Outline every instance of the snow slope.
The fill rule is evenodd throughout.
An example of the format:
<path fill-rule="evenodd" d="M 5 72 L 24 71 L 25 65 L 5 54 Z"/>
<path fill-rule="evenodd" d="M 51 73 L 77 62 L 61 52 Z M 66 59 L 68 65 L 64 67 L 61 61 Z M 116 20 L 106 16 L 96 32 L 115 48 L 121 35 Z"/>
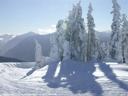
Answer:
<path fill-rule="evenodd" d="M 34 62 L 30 62 L 24 63 L 26 62 L 20 63 L 0 63 L 0 96 L 127 96 L 128 94 L 128 66 L 124 64 L 110 63 L 96 63 L 94 67 L 90 66 L 91 64 L 86 68 L 83 67 L 86 66 L 82 64 L 81 63 L 80 68 L 76 62 L 70 61 L 68 61 L 63 63 L 65 65 L 58 64 L 54 62 L 53 65 L 49 65 L 48 67 L 48 65 L 43 68 L 35 70 L 33 70 Z M 55 71 L 54 79 L 52 78 L 50 79 L 48 74 L 52 74 L 53 71 Z M 55 66 L 57 67 L 57 71 L 52 70 L 56 67 Z M 77 68 L 81 69 L 79 71 L 79 73 Z M 58 75 L 56 71 L 60 72 Z M 72 68 L 72 64 L 74 64 L 73 67 L 75 68 Z M 67 66 L 66 64 L 68 64 L 68 68 Z M 58 80 L 57 75 L 59 78 Z M 85 76 L 85 78 L 82 77 Z M 50 67 L 50 66 L 51 66 L 51 70 Z M 44 75 L 47 74 L 46 76 Z M 45 78 L 48 77 L 47 79 Z"/>

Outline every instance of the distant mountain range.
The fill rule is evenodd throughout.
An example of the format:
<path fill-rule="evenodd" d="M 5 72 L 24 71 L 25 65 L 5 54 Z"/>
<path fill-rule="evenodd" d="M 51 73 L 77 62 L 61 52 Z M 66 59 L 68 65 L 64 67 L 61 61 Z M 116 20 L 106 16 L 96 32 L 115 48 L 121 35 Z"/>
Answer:
<path fill-rule="evenodd" d="M 107 31 L 103 32 L 96 32 L 96 36 L 97 36 L 99 40 L 100 38 L 100 41 L 105 42 L 109 42 L 110 38 L 111 32 Z"/>
<path fill-rule="evenodd" d="M 0 50 L 2 47 L 3 46 L 9 41 L 13 38 L 13 35 L 3 34 L 4 35 L 0 35 Z"/>
<path fill-rule="evenodd" d="M 13 58 L 3 57 L 0 56 L 0 62 L 24 62 L 24 61 Z"/>
<path fill-rule="evenodd" d="M 34 61 L 35 59 L 35 40 L 39 40 L 38 41 L 42 46 L 42 50 L 43 50 L 42 54 L 45 56 L 49 56 L 50 52 L 50 45 L 51 47 L 50 40 L 50 36 L 51 36 L 55 33 L 44 35 L 40 35 L 33 32 L 30 32 L 28 33 L 16 36 L 10 35 L 1 35 L 0 38 L 1 38 L 0 41 L 0 56 L 11 58 L 15 58 L 22 61 Z M 96 36 L 102 41 L 105 42 L 109 40 L 110 36 L 110 32 L 96 32 Z"/>
<path fill-rule="evenodd" d="M 31 32 L 21 35 L 17 36 L 13 38 L 1 47 L 0 52 L 0 56 L 9 57 L 19 59 L 25 61 L 34 61 L 35 57 L 35 40 L 38 40 L 41 45 L 42 45 L 43 55 L 45 56 L 49 56 L 50 48 L 50 34 L 46 35 L 41 35 Z"/>

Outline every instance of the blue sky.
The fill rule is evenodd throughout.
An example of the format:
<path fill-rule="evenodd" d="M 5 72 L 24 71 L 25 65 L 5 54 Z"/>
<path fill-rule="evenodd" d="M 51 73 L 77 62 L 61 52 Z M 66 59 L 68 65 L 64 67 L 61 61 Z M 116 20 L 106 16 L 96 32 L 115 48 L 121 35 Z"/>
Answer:
<path fill-rule="evenodd" d="M 68 15 L 69 10 L 71 10 L 73 5 L 74 4 L 80 0 L 0 0 L 0 34 L 8 33 L 9 34 L 18 34 L 25 33 L 31 31 L 42 32 L 42 33 L 54 31 L 55 30 L 55 26 L 58 20 L 66 18 Z M 112 16 L 110 13 L 112 9 L 112 5 L 111 0 L 81 0 L 81 4 L 83 11 L 83 18 L 85 18 L 85 23 L 87 23 L 86 21 L 88 6 L 89 2 L 92 2 L 93 10 L 94 8 L 93 15 L 95 20 L 96 26 L 96 30 L 101 31 L 103 31 L 110 30 L 110 26 L 112 21 Z M 118 0 L 119 3 L 121 7 L 121 12 L 127 14 L 128 12 L 128 0 Z"/>

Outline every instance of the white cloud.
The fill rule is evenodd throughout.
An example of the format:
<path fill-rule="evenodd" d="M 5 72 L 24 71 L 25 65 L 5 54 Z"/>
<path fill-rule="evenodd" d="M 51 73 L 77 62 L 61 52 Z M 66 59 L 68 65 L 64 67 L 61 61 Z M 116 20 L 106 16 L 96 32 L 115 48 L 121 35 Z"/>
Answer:
<path fill-rule="evenodd" d="M 47 34 L 52 33 L 56 31 L 56 25 L 52 25 L 49 27 L 43 28 L 39 28 L 37 29 L 37 33 L 42 34 Z"/>
<path fill-rule="evenodd" d="M 56 25 L 54 24 L 52 25 L 51 26 L 51 27 L 56 28 Z"/>

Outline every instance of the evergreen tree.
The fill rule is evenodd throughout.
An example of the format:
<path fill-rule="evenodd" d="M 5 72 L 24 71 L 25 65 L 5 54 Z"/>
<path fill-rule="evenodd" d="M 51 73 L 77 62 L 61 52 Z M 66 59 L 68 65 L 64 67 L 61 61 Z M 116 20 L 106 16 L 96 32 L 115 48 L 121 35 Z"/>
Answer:
<path fill-rule="evenodd" d="M 98 40 L 96 40 L 96 46 L 95 44 L 96 49 L 95 47 L 96 50 L 95 55 L 97 56 L 95 56 L 98 61 L 100 61 L 104 59 L 105 57 L 104 47 L 102 43 Z"/>
<path fill-rule="evenodd" d="M 35 59 L 36 63 L 35 68 L 40 68 L 46 65 L 45 58 L 42 53 L 42 48 L 38 41 L 36 39 L 35 44 L 36 44 L 35 51 Z"/>
<path fill-rule="evenodd" d="M 128 56 L 128 21 L 125 14 L 123 14 L 122 23 L 122 52 L 123 62 L 124 64 L 126 60 L 128 63 L 128 58 L 127 60 Z"/>
<path fill-rule="evenodd" d="M 69 53 L 69 49 L 68 46 L 69 44 L 65 37 L 66 27 L 67 26 L 65 21 L 63 20 L 59 20 L 57 25 L 56 26 L 56 31 L 52 37 L 51 38 L 51 44 L 52 46 L 50 54 L 51 58 L 55 59 L 56 60 L 62 61 L 64 59 L 69 59 L 69 55 L 68 57 Z"/>
<path fill-rule="evenodd" d="M 120 16 L 120 7 L 118 3 L 117 4 L 117 0 L 112 0 L 113 5 L 112 9 L 113 7 L 113 11 L 110 13 L 113 14 L 113 21 L 111 27 L 112 31 L 110 43 L 110 56 L 113 60 L 114 59 L 118 60 L 120 57 L 120 50 L 121 52 L 120 43 L 121 43 L 120 40 L 120 25 L 121 21 Z"/>
<path fill-rule="evenodd" d="M 79 60 L 84 61 L 86 61 L 86 52 L 85 54 L 86 50 L 86 33 L 84 23 L 84 19 L 82 17 L 82 9 L 80 3 L 80 2 L 73 6 L 73 9 L 70 11 L 67 22 L 67 27 L 65 36 L 67 41 L 69 42 L 70 58 L 71 59 Z"/>
<path fill-rule="evenodd" d="M 64 22 L 63 20 L 59 20 L 57 26 L 56 27 L 57 31 L 56 38 L 56 42 L 58 50 L 59 59 L 62 61 L 64 57 L 63 58 L 64 52 L 64 48 L 63 44 L 64 44 L 65 39 L 64 35 L 65 37 L 65 31 L 63 27 L 64 25 L 63 26 Z"/>
<path fill-rule="evenodd" d="M 87 47 L 87 59 L 88 61 L 93 59 L 95 54 L 95 49 L 96 45 L 95 47 L 96 43 L 95 32 L 94 26 L 95 28 L 94 20 L 92 14 L 93 9 L 91 3 L 89 5 L 89 9 L 87 14 L 87 18 L 88 24 L 87 22 L 88 30 L 88 34 Z"/>
<path fill-rule="evenodd" d="M 54 60 L 59 60 L 59 56 L 57 44 L 56 40 L 57 36 L 57 32 L 53 33 L 55 34 L 51 34 L 50 39 L 51 44 L 50 57 Z"/>

